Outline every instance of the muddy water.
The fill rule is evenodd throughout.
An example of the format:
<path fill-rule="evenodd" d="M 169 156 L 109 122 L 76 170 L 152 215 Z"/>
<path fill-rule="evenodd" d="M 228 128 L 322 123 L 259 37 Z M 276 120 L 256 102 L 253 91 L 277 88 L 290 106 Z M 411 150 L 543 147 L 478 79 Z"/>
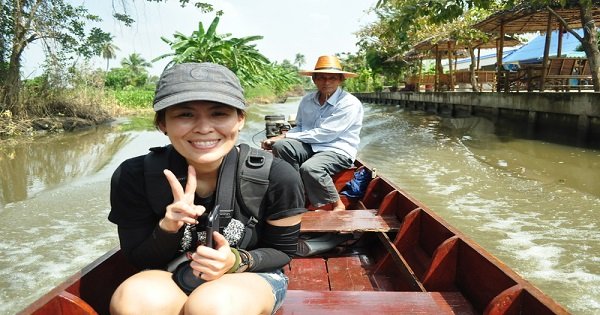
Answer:
<path fill-rule="evenodd" d="M 521 139 L 501 131 L 491 122 L 481 118 L 450 119 L 403 111 L 396 107 L 367 104 L 359 157 L 418 199 L 576 314 L 600 314 L 600 151 Z M 108 193 L 110 176 L 119 163 L 126 158 L 145 153 L 148 147 L 165 144 L 167 137 L 155 131 L 121 131 L 115 126 L 104 127 L 79 133 L 38 137 L 15 144 L 1 144 L 0 153 L 0 314 L 14 313 L 109 249 L 117 245 L 116 228 L 105 219 L 109 210 Z M 264 135 L 264 116 L 268 114 L 293 114 L 298 102 L 292 101 L 285 104 L 256 105 L 251 108 L 241 140 L 257 144 Z"/>

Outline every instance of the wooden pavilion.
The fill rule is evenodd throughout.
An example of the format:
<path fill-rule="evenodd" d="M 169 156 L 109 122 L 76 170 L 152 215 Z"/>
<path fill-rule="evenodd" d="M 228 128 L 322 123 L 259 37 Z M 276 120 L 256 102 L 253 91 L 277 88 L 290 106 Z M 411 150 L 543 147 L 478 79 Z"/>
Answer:
<path fill-rule="evenodd" d="M 473 27 L 487 33 L 497 34 L 502 40 L 506 34 L 519 34 L 538 31 L 548 34 L 557 28 L 561 34 L 568 31 L 582 41 L 581 37 L 571 30 L 582 27 L 582 19 L 591 21 L 593 26 L 593 19 L 600 19 L 600 7 L 594 5 L 587 11 L 580 7 L 534 7 L 524 5 L 498 12 L 493 14 L 483 21 L 476 23 Z M 512 78 L 503 72 L 502 61 L 502 50 L 507 45 L 500 39 L 497 60 L 498 91 L 502 90 L 510 91 L 511 80 L 520 81 L 528 81 L 527 88 L 531 92 L 534 82 L 537 89 L 544 92 L 548 76 L 564 76 L 562 80 L 581 79 L 586 69 L 584 64 L 577 74 L 575 68 L 570 68 L 571 73 L 566 73 L 561 60 L 556 61 L 554 66 L 550 64 L 550 36 L 546 36 L 546 40 L 542 64 L 536 70 L 526 69 L 522 74 L 517 74 Z M 595 81 L 594 86 L 597 91 L 600 84 L 597 78 L 592 77 L 593 72 L 589 70 L 590 66 L 598 67 L 600 63 L 600 54 L 598 59 L 587 65 L 589 74 L 584 75 Z M 560 50 L 562 37 L 558 37 L 558 49 L 556 57 L 561 58 Z M 588 30 L 594 37 L 596 34 L 595 25 Z M 549 73 L 549 69 L 554 69 L 555 73 Z"/>
<path fill-rule="evenodd" d="M 419 73 L 417 86 L 420 84 L 432 84 L 435 91 L 440 91 L 445 87 L 452 92 L 457 82 L 477 84 L 477 82 L 471 80 L 471 76 L 487 80 L 488 75 L 484 73 L 471 73 L 461 76 L 461 80 L 457 80 L 457 72 L 452 69 L 456 69 L 456 62 L 458 58 L 463 58 L 471 56 L 467 49 L 477 49 L 478 53 L 475 62 L 474 72 L 479 70 L 479 62 L 481 54 L 481 49 L 485 49 L 496 48 L 496 52 L 500 51 L 498 50 L 500 38 L 485 41 L 481 40 L 473 41 L 468 44 L 452 38 L 445 38 L 436 40 L 432 37 L 418 43 L 408 52 L 402 57 L 406 60 L 419 60 Z M 423 59 L 435 59 L 435 73 L 433 77 L 424 77 L 421 72 Z M 505 46 L 515 46 L 520 44 L 519 40 L 511 37 L 505 36 L 503 42 Z M 441 62 L 443 57 L 448 57 L 449 70 L 447 75 L 443 74 Z M 493 77 L 489 76 L 493 82 Z"/>

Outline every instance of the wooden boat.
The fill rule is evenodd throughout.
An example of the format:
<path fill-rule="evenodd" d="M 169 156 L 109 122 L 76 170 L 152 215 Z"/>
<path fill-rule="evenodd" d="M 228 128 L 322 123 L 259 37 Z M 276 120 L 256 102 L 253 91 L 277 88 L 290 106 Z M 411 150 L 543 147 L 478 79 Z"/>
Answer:
<path fill-rule="evenodd" d="M 360 314 L 372 312 L 376 314 L 569 314 L 564 308 L 450 225 L 422 204 L 384 178 L 379 176 L 371 180 L 364 197 L 358 200 L 344 199 L 348 211 L 309 211 L 303 218 L 302 233 L 333 233 L 346 234 L 348 240 L 328 252 L 313 256 L 295 258 L 284 270 L 290 279 L 289 290 L 285 302 L 277 314 Z M 19 314 L 107 314 L 110 297 L 118 285 L 137 270 L 128 264 L 118 249 L 113 249 L 22 310 Z M 355 169 L 349 169 L 336 176 L 336 184 L 340 190 L 353 176 Z M 357 160 L 356 167 L 365 165 Z"/>

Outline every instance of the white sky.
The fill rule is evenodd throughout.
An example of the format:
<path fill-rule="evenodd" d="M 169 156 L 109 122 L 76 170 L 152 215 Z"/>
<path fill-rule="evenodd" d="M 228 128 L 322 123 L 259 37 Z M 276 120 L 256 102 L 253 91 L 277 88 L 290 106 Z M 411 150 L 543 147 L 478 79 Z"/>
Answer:
<path fill-rule="evenodd" d="M 306 63 L 301 68 L 312 69 L 319 55 L 357 51 L 355 32 L 375 19 L 374 15 L 366 13 L 378 0 L 212 0 L 208 0 L 216 9 L 225 11 L 216 30 L 218 34 L 231 33 L 233 37 L 260 35 L 265 38 L 254 42 L 260 52 L 272 61 L 282 62 L 285 58 L 294 63 L 296 53 L 304 54 Z M 129 5 L 128 11 L 137 22 L 129 29 L 112 18 L 112 2 L 119 4 L 122 0 L 71 0 L 75 5 L 84 4 L 91 13 L 101 16 L 105 20 L 98 26 L 114 35 L 114 44 L 119 48 L 116 59 L 110 60 L 110 67 L 118 67 L 122 59 L 137 51 L 147 62 L 163 54 L 171 52 L 170 47 L 159 38 L 162 36 L 172 40 L 175 32 L 190 36 L 201 20 L 206 30 L 214 17 L 214 13 L 205 14 L 191 5 L 181 8 L 178 0 L 169 0 L 165 3 L 155 3 L 144 0 L 125 0 Z M 23 61 L 23 72 L 26 77 L 39 74 L 36 70 L 42 62 L 39 48 L 34 46 L 26 52 Z M 158 76 L 168 61 L 166 59 L 154 63 L 150 73 Z M 105 70 L 106 62 L 103 58 L 98 57 L 93 59 L 94 65 Z"/>

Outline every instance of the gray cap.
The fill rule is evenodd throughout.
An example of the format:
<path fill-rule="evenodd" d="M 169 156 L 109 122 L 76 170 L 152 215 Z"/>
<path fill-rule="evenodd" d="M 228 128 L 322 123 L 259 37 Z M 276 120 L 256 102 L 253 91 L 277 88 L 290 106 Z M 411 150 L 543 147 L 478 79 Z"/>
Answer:
<path fill-rule="evenodd" d="M 217 64 L 209 63 L 184 63 L 175 65 L 163 71 L 158 82 L 153 103 L 154 111 L 159 111 L 170 106 L 191 101 L 211 101 L 226 104 L 242 110 L 246 110 L 245 100 L 243 94 L 243 89 L 237 77 L 232 71 L 225 67 Z"/>

